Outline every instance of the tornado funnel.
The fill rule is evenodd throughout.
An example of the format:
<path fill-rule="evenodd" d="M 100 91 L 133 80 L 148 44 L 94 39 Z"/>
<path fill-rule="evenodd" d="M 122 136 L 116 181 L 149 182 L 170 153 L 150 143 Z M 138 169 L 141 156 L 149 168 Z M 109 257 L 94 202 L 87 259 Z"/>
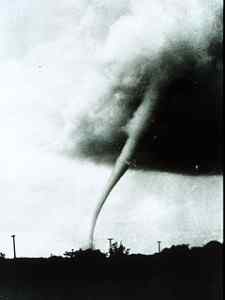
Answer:
<path fill-rule="evenodd" d="M 103 193 L 101 196 L 99 203 L 95 211 L 91 229 L 89 241 L 91 249 L 94 247 L 94 234 L 97 221 L 98 217 L 107 198 L 114 187 L 127 170 L 129 167 L 130 163 L 134 157 L 137 146 L 140 139 L 144 135 L 145 130 L 148 126 L 152 114 L 154 103 L 155 96 L 153 97 L 152 89 L 145 94 L 143 101 L 135 113 L 133 117 L 127 126 L 128 135 L 129 135 L 127 140 L 116 162 L 112 173 L 107 184 Z"/>

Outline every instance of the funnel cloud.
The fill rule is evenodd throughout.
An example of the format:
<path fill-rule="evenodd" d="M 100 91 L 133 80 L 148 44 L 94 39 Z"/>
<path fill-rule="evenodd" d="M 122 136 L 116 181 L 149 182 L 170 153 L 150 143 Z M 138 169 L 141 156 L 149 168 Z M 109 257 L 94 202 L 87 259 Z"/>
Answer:
<path fill-rule="evenodd" d="M 190 22 L 184 19 L 184 25 L 177 23 L 176 16 L 172 16 L 175 21 L 171 28 L 160 28 L 157 36 L 151 33 L 151 28 L 145 31 L 144 39 L 151 41 L 145 51 L 134 52 L 128 60 L 124 62 L 123 58 L 118 60 L 114 67 L 113 79 L 106 93 L 102 95 L 92 113 L 82 116 L 78 127 L 74 134 L 78 135 L 76 146 L 76 153 L 82 157 L 92 159 L 99 163 L 115 163 L 115 167 L 95 212 L 90 239 L 91 246 L 93 246 L 94 231 L 98 216 L 110 192 L 129 167 L 196 175 L 207 175 L 218 174 L 222 172 L 222 119 L 221 111 L 222 103 L 222 17 L 219 5 L 208 18 L 202 15 L 202 23 L 194 19 Z M 209 8 L 199 1 L 199 10 Z M 131 46 L 139 48 L 139 44 L 132 41 Z M 186 2 L 183 8 L 190 9 Z M 166 11 L 164 16 L 168 16 Z"/>
<path fill-rule="evenodd" d="M 152 81 L 157 82 L 157 99 L 154 103 L 153 112 L 145 121 L 145 125 L 148 129 L 139 141 L 134 156 L 136 168 L 167 171 L 185 174 L 196 174 L 196 165 L 198 169 L 197 174 L 217 174 L 221 172 L 222 152 L 222 117 L 221 113 L 222 95 L 222 17 L 218 12 L 203 33 L 199 32 L 199 40 L 185 39 L 185 35 L 174 34 L 157 49 L 149 49 L 149 53 L 141 54 L 132 61 L 120 67 L 109 89 L 93 107 L 90 107 L 91 113 L 85 114 L 81 117 L 79 125 L 73 133 L 76 138 L 75 153 L 81 157 L 91 159 L 98 163 L 114 164 L 129 136 L 129 124 L 132 123 L 146 93 L 150 89 Z M 151 31 L 149 27 L 149 34 L 151 37 Z"/>
<path fill-rule="evenodd" d="M 222 90 L 221 45 L 212 40 L 205 54 L 193 53 L 192 47 L 186 43 L 170 49 L 161 54 L 156 66 L 144 66 L 145 70 L 144 78 L 138 82 L 137 86 L 128 88 L 121 86 L 114 87 L 114 95 L 109 103 L 105 103 L 100 111 L 104 115 L 91 118 L 84 116 L 81 120 L 77 131 L 79 135 L 76 151 L 82 157 L 89 158 L 99 163 L 114 163 L 129 135 L 126 129 L 143 99 L 145 85 L 150 84 L 152 75 L 156 77 L 162 75 L 158 89 L 158 97 L 154 104 L 154 112 L 146 121 L 147 130 L 139 143 L 135 156 L 135 167 L 143 169 L 155 169 L 181 173 L 188 173 L 195 174 L 195 165 L 199 165 L 199 173 L 204 174 L 221 173 L 222 149 Z M 112 114 L 121 106 L 121 111 L 115 117 L 111 124 L 107 124 L 107 118 L 105 104 Z M 119 102 L 114 98 L 121 96 Z M 96 126 L 100 131 L 95 133 Z M 112 109 L 112 105 L 119 106 Z"/>
<path fill-rule="evenodd" d="M 152 110 L 153 105 L 155 96 L 153 91 L 146 94 L 143 101 L 139 107 L 129 125 L 129 136 L 115 164 L 114 169 L 112 173 L 108 183 L 97 207 L 94 217 L 90 237 L 90 244 L 93 249 L 94 232 L 97 220 L 101 210 L 110 193 L 119 180 L 127 170 L 132 162 L 136 149 L 141 138 L 144 135 L 147 128 L 147 119 L 151 118 Z"/>

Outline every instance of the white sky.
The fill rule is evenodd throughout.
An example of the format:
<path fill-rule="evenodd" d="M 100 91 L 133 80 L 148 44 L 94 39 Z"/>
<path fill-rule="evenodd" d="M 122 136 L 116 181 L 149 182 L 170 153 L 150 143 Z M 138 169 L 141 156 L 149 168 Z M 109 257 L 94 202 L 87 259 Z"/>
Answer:
<path fill-rule="evenodd" d="M 1 141 L 0 154 L 0 251 L 5 252 L 7 256 L 12 256 L 12 241 L 9 235 L 16 234 L 17 252 L 19 256 L 45 256 L 51 253 L 60 254 L 69 249 L 83 247 L 87 245 L 91 219 L 100 194 L 110 173 L 110 168 L 81 160 L 75 154 L 72 158 L 64 153 L 76 141 L 70 140 L 70 132 L 76 125 L 79 114 L 87 109 L 108 86 L 110 77 L 102 73 L 104 62 L 131 60 L 140 51 L 148 49 L 149 45 L 140 34 L 145 35 L 146 21 L 148 17 L 146 7 L 148 1 L 141 0 L 139 7 L 135 1 L 119 1 L 54 0 L 1 0 L 0 5 L 0 137 Z M 222 240 L 222 178 L 218 176 L 202 178 L 136 171 L 128 171 L 112 193 L 101 214 L 96 230 L 96 245 L 106 250 L 108 237 L 113 237 L 118 241 L 122 240 L 134 252 L 153 253 L 157 248 L 156 241 L 160 239 L 165 247 L 175 243 L 189 243 L 193 245 L 199 245 L 213 239 Z M 134 48 L 141 43 L 143 47 L 125 52 L 126 43 Z M 167 24 L 172 24 L 174 11 L 170 10 Z M 177 7 L 178 1 L 161 1 L 168 5 L 172 3 Z M 127 34 L 126 42 L 120 37 L 121 33 Z M 189 1 L 194 6 L 195 1 Z M 196 9 L 196 19 L 199 16 Z"/>

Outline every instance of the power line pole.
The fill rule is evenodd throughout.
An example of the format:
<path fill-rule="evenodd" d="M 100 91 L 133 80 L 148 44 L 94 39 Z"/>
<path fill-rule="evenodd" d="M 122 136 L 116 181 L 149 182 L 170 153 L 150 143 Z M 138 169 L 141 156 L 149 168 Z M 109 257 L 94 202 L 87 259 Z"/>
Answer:
<path fill-rule="evenodd" d="M 160 254 L 161 250 L 161 241 L 157 241 L 158 245 L 158 251 Z"/>
<path fill-rule="evenodd" d="M 14 259 L 16 259 L 16 251 L 15 238 L 15 234 L 11 235 L 11 236 L 13 240 L 13 247 Z"/>
<path fill-rule="evenodd" d="M 108 238 L 109 244 L 109 251 L 112 247 L 112 242 L 113 238 Z"/>

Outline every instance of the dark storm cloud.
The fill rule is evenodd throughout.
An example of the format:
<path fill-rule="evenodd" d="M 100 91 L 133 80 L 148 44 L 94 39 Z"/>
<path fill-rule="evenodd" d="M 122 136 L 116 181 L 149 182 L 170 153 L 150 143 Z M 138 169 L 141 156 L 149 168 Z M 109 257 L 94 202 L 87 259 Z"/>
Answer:
<path fill-rule="evenodd" d="M 125 143 L 129 134 L 127 127 L 141 103 L 147 90 L 153 81 L 157 83 L 157 100 L 153 108 L 153 114 L 146 125 L 145 133 L 138 145 L 132 167 L 143 169 L 149 169 L 164 170 L 172 172 L 198 174 L 215 174 L 221 172 L 222 158 L 222 31 L 221 14 L 214 25 L 214 32 L 209 35 L 206 45 L 199 49 L 191 42 L 174 39 L 159 53 L 155 59 L 149 58 L 139 59 L 121 73 L 117 81 L 113 86 L 108 94 L 104 96 L 94 114 L 88 114 L 81 117 L 80 123 L 74 134 L 79 136 L 76 151 L 81 157 L 89 158 L 99 163 L 114 163 Z M 132 79 L 131 84 L 124 83 L 123 76 L 130 72 Z"/>

